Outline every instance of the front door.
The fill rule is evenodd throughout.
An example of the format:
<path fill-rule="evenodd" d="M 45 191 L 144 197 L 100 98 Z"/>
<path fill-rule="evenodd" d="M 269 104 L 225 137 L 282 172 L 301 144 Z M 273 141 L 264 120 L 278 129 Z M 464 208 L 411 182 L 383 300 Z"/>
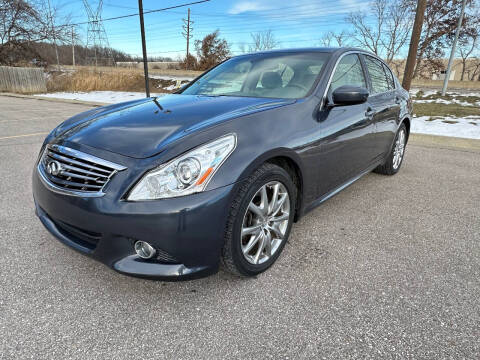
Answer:
<path fill-rule="evenodd" d="M 374 113 L 368 102 L 364 104 L 324 107 L 320 124 L 323 138 L 321 147 L 318 196 L 322 196 L 359 174 L 370 166 L 375 156 L 374 131 L 373 119 Z M 331 99 L 331 95 L 336 88 L 345 85 L 358 86 L 367 88 L 366 78 L 358 54 L 349 54 L 340 59 L 335 70 L 328 93 L 328 98 Z"/>

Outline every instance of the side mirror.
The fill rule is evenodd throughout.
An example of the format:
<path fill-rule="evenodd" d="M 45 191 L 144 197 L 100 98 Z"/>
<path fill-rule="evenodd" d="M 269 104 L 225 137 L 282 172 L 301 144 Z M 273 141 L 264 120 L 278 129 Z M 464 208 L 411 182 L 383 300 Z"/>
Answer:
<path fill-rule="evenodd" d="M 367 101 L 369 94 L 368 90 L 366 88 L 355 86 L 345 85 L 341 86 L 334 91 L 332 95 L 333 103 L 335 105 L 352 105 L 365 103 Z"/>

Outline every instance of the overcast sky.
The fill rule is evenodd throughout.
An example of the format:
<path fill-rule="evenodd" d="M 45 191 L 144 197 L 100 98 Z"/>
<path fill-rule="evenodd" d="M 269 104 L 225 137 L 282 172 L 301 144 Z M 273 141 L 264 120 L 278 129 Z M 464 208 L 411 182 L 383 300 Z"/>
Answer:
<path fill-rule="evenodd" d="M 240 43 L 251 43 L 250 33 L 271 29 L 283 48 L 319 46 L 322 34 L 330 30 L 349 29 L 344 20 L 347 13 L 365 10 L 369 0 L 300 0 L 290 1 L 268 0 L 212 0 L 205 3 L 190 6 L 193 23 L 193 40 L 202 38 L 207 34 L 219 28 L 221 36 L 227 39 L 234 53 L 238 52 Z M 145 15 L 145 21 L 148 56 L 169 56 L 176 58 L 185 54 L 186 41 L 181 34 L 182 20 L 187 14 L 187 7 Z M 138 16 L 130 18 L 103 22 L 111 46 L 130 54 L 141 55 L 141 46 Z M 137 12 L 138 3 L 134 0 L 104 0 L 102 15 L 104 19 Z M 76 23 L 88 20 L 82 0 L 52 0 L 54 4 L 64 13 L 72 13 L 72 22 Z M 144 10 L 152 10 L 186 3 L 190 0 L 144 0 Z M 84 44 L 86 44 L 87 25 L 80 25 L 77 29 Z M 99 0 L 87 0 L 95 12 Z"/>

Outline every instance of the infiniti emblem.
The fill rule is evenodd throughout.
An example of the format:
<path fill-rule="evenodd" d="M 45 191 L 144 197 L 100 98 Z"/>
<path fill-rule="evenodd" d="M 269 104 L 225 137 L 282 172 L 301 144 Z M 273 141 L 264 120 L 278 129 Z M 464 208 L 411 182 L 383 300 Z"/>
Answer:
<path fill-rule="evenodd" d="M 58 161 L 54 160 L 53 160 L 49 162 L 48 163 L 46 169 L 48 173 L 54 176 L 56 176 L 62 173 L 63 169 L 61 165 Z"/>

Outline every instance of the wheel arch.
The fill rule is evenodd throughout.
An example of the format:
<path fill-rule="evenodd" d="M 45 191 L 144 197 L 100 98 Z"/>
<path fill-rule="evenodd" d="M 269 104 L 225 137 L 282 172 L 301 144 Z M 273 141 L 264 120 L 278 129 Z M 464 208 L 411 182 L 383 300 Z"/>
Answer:
<path fill-rule="evenodd" d="M 290 175 L 296 187 L 297 192 L 296 197 L 295 214 L 294 221 L 297 221 L 301 215 L 301 211 L 303 204 L 304 182 L 304 178 L 303 163 L 297 154 L 292 149 L 276 149 L 263 154 L 250 163 L 250 164 L 243 172 L 241 178 L 245 178 L 249 175 L 264 163 L 271 163 L 281 167 Z"/>
<path fill-rule="evenodd" d="M 409 117 L 407 116 L 401 121 L 400 126 L 402 123 L 405 124 L 407 132 L 407 141 L 408 141 L 410 133 L 411 123 L 411 121 Z"/>

